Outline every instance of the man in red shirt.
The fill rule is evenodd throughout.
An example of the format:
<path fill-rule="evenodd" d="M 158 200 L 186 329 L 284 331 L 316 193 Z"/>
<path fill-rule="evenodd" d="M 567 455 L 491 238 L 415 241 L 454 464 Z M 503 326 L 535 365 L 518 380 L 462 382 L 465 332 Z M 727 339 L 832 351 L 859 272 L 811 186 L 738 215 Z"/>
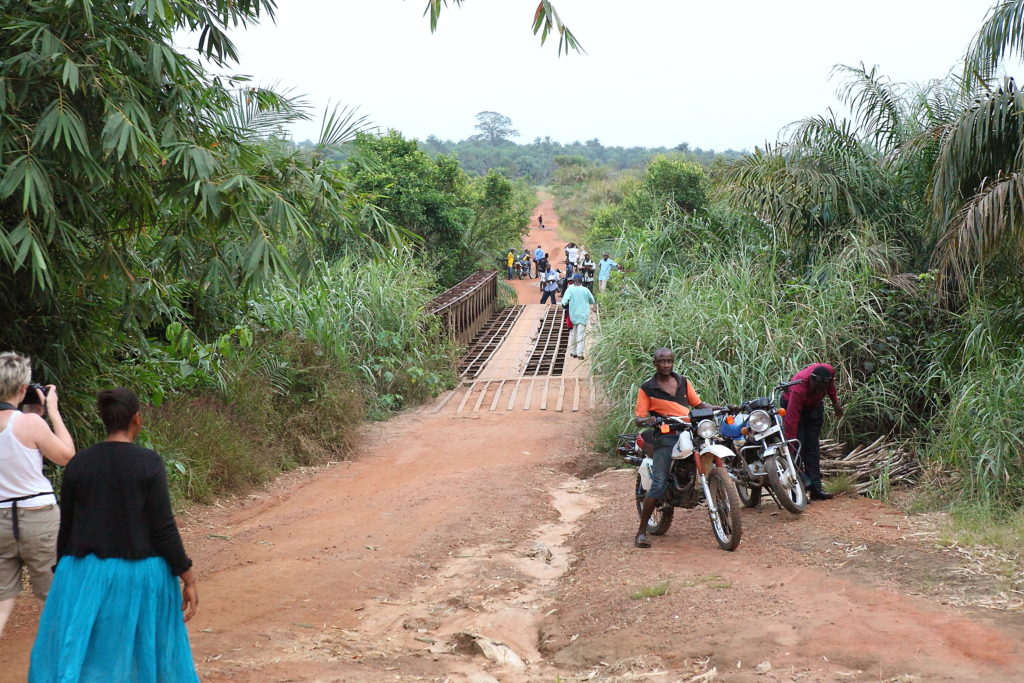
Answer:
<path fill-rule="evenodd" d="M 811 500 L 826 500 L 832 498 L 833 494 L 824 492 L 821 487 L 819 440 L 824 414 L 823 398 L 827 394 L 831 401 L 837 418 L 842 418 L 843 411 L 837 397 L 834 380 L 835 372 L 833 366 L 823 363 L 816 363 L 807 366 L 790 379 L 800 383 L 787 388 L 782 394 L 781 405 L 787 410 L 782 423 L 786 439 L 799 439 L 801 446 L 801 457 Z"/>

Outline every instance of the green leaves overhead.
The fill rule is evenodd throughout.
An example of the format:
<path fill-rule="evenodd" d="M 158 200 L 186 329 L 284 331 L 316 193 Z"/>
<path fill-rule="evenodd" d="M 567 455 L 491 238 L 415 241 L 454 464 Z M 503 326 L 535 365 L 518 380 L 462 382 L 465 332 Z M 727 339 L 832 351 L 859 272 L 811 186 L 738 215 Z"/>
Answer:
<path fill-rule="evenodd" d="M 94 254 L 120 254 L 117 269 L 102 274 L 127 286 L 140 275 L 162 277 L 195 276 L 214 290 L 254 284 L 275 273 L 294 274 L 294 263 L 310 261 L 324 227 L 362 243 L 374 240 L 356 228 L 363 198 L 348 197 L 342 177 L 323 152 L 349 141 L 367 122 L 353 111 L 335 109 L 325 120 L 325 135 L 316 153 L 294 149 L 280 141 L 288 124 L 310 117 L 304 99 L 266 87 L 239 87 L 239 81 L 208 76 L 203 66 L 174 47 L 174 31 L 186 29 L 200 32 L 200 52 L 217 62 L 230 58 L 234 51 L 222 31 L 272 15 L 275 4 L 267 0 L 198 0 L 186 3 L 155 0 L 98 3 L 82 0 L 68 3 L 33 2 L 0 8 L 5 40 L 0 46 L 0 259 L 11 270 L 28 268 L 37 284 L 52 288 L 55 277 L 81 276 L 77 266 L 105 268 L 109 261 Z M 385 229 L 382 238 L 390 244 L 401 235 Z M 71 269 L 54 269 L 56 261 L 77 265 Z M 249 246 L 240 251 L 225 245 L 238 242 Z"/>
<path fill-rule="evenodd" d="M 946 127 L 936 162 L 931 194 L 934 219 L 944 230 L 935 255 L 942 282 L 949 286 L 960 286 L 970 282 L 970 271 L 998 257 L 1008 257 L 1024 264 L 1024 216 L 1021 212 L 1024 165 L 1024 94 L 1012 79 L 1006 79 L 999 88 L 982 96 L 952 124 Z"/>
<path fill-rule="evenodd" d="M 568 55 L 570 51 L 585 52 L 582 45 L 571 31 L 562 21 L 555 8 L 549 0 L 540 0 L 534 12 L 532 24 L 532 30 L 535 35 L 539 34 L 542 46 L 553 32 L 558 34 L 559 40 L 557 54 L 563 54 Z M 448 7 L 449 0 L 428 0 L 423 15 L 429 17 L 431 31 L 435 32 L 443 9 Z M 450 0 L 453 5 L 457 7 L 462 5 L 466 0 Z"/>
<path fill-rule="evenodd" d="M 558 54 L 568 55 L 570 50 L 578 52 L 585 52 L 582 46 L 571 31 L 565 26 L 549 0 L 541 0 L 535 11 L 533 23 L 533 31 L 535 35 L 539 32 L 542 46 L 545 43 L 550 33 L 554 30 L 559 35 Z"/>

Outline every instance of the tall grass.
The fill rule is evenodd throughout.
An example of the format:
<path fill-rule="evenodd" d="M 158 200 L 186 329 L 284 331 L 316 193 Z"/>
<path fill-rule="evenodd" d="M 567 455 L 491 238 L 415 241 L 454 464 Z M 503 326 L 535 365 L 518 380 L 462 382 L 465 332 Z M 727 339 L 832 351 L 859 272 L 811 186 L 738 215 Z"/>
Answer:
<path fill-rule="evenodd" d="M 594 215 L 602 207 L 612 206 L 622 201 L 631 188 L 637 184 L 638 170 L 626 170 L 606 175 L 588 182 L 570 182 L 555 186 L 555 208 L 560 220 L 560 234 L 566 240 L 579 242 L 584 239 L 592 225 Z"/>
<path fill-rule="evenodd" d="M 688 219 L 662 226 L 660 231 L 646 235 L 634 273 L 610 296 L 602 301 L 602 330 L 593 355 L 594 368 L 621 413 L 628 415 L 639 381 L 652 373 L 651 354 L 656 347 L 667 346 L 676 350 L 676 370 L 690 378 L 704 400 L 722 405 L 769 393 L 772 386 L 788 379 L 793 372 L 812 362 L 829 362 L 839 367 L 838 385 L 853 424 L 890 424 L 894 417 L 883 401 L 861 399 L 879 391 L 879 380 L 864 381 L 862 369 L 851 364 L 869 353 L 871 341 L 886 334 L 870 265 L 850 253 L 824 263 L 806 278 L 791 277 L 775 251 L 764 249 L 760 236 L 738 233 L 728 236 L 704 219 Z"/>
<path fill-rule="evenodd" d="M 959 489 L 945 492 L 947 500 L 963 505 L 982 505 L 1000 517 L 1010 510 L 1024 507 L 1024 416 L 1021 409 L 1024 404 L 1024 353 L 1017 351 L 1014 357 L 986 362 L 965 362 L 959 370 L 949 369 L 942 373 L 942 383 L 949 400 L 941 405 L 928 425 L 931 436 L 924 444 L 923 453 L 926 458 L 954 468 L 961 475 Z"/>
<path fill-rule="evenodd" d="M 959 315 L 939 307 L 928 277 L 897 272 L 903 255 L 867 230 L 845 238 L 842 252 L 818 255 L 812 263 L 796 260 L 774 234 L 719 207 L 699 217 L 655 215 L 646 229 L 624 231 L 614 244 L 631 271 L 602 301 L 602 327 L 591 358 L 614 405 L 612 412 L 626 426 L 638 383 L 653 372 L 650 353 L 662 344 L 676 350 L 676 369 L 691 379 L 704 401 L 722 404 L 761 395 L 810 362 L 828 362 L 838 367 L 838 392 L 846 410 L 843 420 L 826 428 L 848 442 L 873 440 L 884 433 L 913 445 L 923 461 L 956 474 L 942 480 L 941 504 L 984 508 L 997 518 L 1024 507 L 1024 382 L 1024 353 L 1018 344 L 1024 333 L 1024 305 L 1008 290 L 986 299 L 974 298 Z M 884 477 L 878 481 L 877 494 L 888 495 Z"/>
<path fill-rule="evenodd" d="M 431 277 L 410 262 L 346 259 L 315 271 L 300 289 L 281 281 L 270 288 L 264 297 L 250 302 L 247 325 L 255 330 L 254 343 L 234 348 L 217 360 L 218 381 L 197 385 L 195 391 L 179 393 L 147 412 L 148 425 L 143 441 L 164 455 L 174 498 L 208 502 L 219 494 L 240 491 L 266 481 L 281 470 L 345 458 L 361 421 L 368 415 L 377 418 L 435 395 L 453 381 L 453 345 L 423 307 L 433 294 Z"/>
<path fill-rule="evenodd" d="M 337 370 L 354 372 L 372 409 L 377 413 L 416 404 L 439 393 L 454 382 L 454 346 L 442 332 L 438 321 L 425 311 L 425 304 L 434 296 L 432 276 L 415 265 L 410 257 L 376 262 L 347 258 L 328 266 L 321 267 L 300 289 L 281 283 L 272 288 L 267 299 L 253 304 L 253 316 L 261 323 L 277 331 L 295 330 L 304 338 L 315 343 L 328 354 Z"/>

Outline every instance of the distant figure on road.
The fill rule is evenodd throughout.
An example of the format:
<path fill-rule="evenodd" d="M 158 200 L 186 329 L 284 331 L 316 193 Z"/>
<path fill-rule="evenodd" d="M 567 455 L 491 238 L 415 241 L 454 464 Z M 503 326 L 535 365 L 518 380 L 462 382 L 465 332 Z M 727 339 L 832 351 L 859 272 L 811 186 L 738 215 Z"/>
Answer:
<path fill-rule="evenodd" d="M 543 223 L 543 217 L 540 213 L 538 216 L 538 224 L 540 229 L 545 229 L 545 227 Z"/>
<path fill-rule="evenodd" d="M 612 268 L 622 270 L 618 263 L 610 259 L 609 253 L 605 252 L 602 259 L 598 264 L 598 273 L 597 277 L 599 285 L 599 292 L 604 292 L 608 282 Z"/>
<path fill-rule="evenodd" d="M 569 337 L 569 350 L 572 357 L 584 360 L 586 330 L 592 306 L 596 303 L 592 293 L 582 285 L 582 274 L 576 274 L 573 279 L 573 286 L 568 288 L 562 299 L 562 305 L 567 309 L 572 326 Z"/>

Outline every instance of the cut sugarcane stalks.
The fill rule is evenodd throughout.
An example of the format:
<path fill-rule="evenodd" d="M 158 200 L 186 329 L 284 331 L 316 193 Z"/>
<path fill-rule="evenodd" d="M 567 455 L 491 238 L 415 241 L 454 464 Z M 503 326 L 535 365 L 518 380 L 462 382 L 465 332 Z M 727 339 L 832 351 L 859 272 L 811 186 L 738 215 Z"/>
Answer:
<path fill-rule="evenodd" d="M 887 476 L 891 486 L 911 483 L 920 471 L 920 467 L 914 456 L 896 443 L 887 442 L 883 435 L 870 444 L 857 446 L 844 455 L 845 444 L 827 439 L 820 441 L 820 462 L 821 472 L 824 477 L 846 476 L 851 481 L 853 490 L 859 493 L 865 493 L 881 478 Z"/>

